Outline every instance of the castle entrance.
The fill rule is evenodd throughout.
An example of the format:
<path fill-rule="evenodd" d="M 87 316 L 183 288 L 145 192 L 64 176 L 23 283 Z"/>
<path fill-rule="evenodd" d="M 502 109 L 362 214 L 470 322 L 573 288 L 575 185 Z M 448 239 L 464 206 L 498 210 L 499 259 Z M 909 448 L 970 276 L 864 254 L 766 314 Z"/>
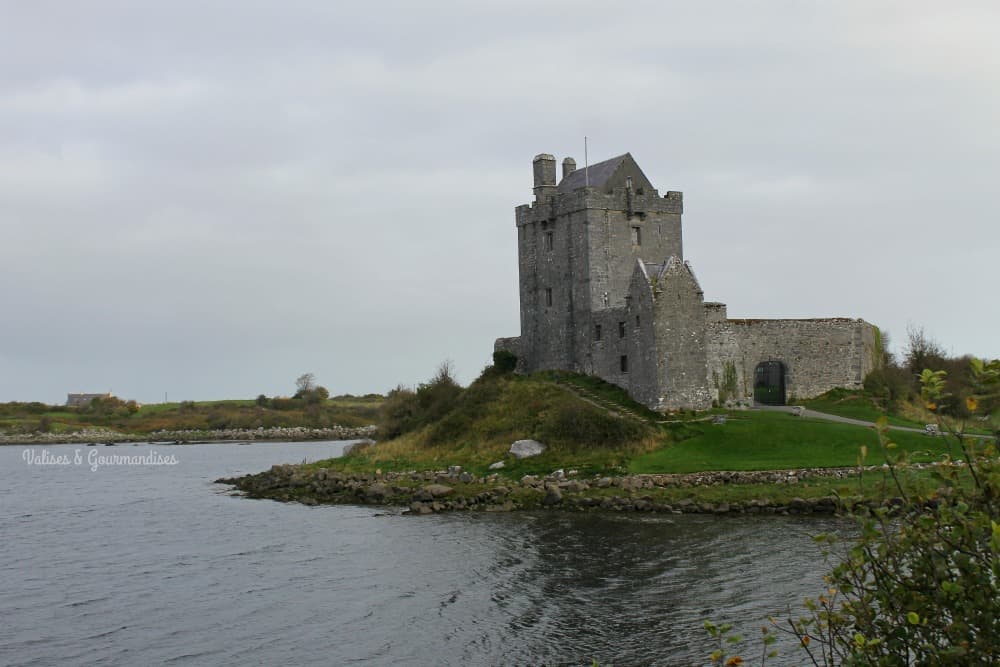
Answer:
<path fill-rule="evenodd" d="M 768 405 L 785 405 L 786 400 L 785 391 L 785 365 L 780 361 L 771 360 L 758 364 L 755 370 L 754 387 L 754 402 Z"/>

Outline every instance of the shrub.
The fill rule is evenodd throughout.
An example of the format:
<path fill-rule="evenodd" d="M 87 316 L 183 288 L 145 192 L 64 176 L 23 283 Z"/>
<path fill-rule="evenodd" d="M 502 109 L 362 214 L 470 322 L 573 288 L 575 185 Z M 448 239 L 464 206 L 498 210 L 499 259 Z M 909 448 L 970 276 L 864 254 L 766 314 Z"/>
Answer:
<path fill-rule="evenodd" d="M 413 390 L 400 385 L 388 392 L 386 398 L 381 407 L 380 412 L 378 436 L 380 440 L 387 440 L 395 438 L 412 429 L 418 409 L 416 394 Z"/>
<path fill-rule="evenodd" d="M 493 366 L 499 374 L 504 374 L 513 372 L 516 368 L 518 360 L 518 356 L 506 350 L 497 350 L 492 354 L 493 362 Z"/>

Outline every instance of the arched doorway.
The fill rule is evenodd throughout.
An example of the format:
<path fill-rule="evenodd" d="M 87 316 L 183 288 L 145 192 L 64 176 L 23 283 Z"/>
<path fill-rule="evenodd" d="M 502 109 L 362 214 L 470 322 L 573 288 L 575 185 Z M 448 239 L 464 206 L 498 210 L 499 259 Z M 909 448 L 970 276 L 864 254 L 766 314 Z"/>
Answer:
<path fill-rule="evenodd" d="M 769 360 L 758 364 L 755 371 L 754 388 L 754 398 L 755 402 L 767 405 L 785 405 L 785 365 L 780 361 Z"/>

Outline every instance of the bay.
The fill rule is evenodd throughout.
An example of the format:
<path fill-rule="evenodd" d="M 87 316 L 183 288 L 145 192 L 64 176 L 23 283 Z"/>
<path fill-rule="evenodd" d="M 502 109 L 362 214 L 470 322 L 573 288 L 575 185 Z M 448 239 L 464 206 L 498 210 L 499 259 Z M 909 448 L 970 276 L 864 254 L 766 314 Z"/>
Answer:
<path fill-rule="evenodd" d="M 0 665 L 492 665 L 529 664 L 704 665 L 711 649 L 702 620 L 732 620 L 746 635 L 758 635 L 764 617 L 798 608 L 803 596 L 819 593 L 827 566 L 811 537 L 818 532 L 850 527 L 837 519 L 809 517 L 538 513 L 459 513 L 414 517 L 391 508 L 345 505 L 312 507 L 243 498 L 213 479 L 263 470 L 273 465 L 338 456 L 346 442 L 177 445 L 0 447 Z M 175 465 L 115 464 L 114 456 L 174 459 Z M 786 646 L 776 665 L 802 662 L 794 649 Z M 108 463 L 93 467 L 87 458 L 101 456 Z"/>

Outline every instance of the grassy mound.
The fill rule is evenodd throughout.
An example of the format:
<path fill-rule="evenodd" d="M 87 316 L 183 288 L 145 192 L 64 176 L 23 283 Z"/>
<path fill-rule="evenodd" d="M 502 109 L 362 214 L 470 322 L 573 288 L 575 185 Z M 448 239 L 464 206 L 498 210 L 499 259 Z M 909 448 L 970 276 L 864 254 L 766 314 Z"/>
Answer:
<path fill-rule="evenodd" d="M 379 468 L 397 470 L 439 468 L 449 465 L 460 465 L 473 472 L 483 472 L 494 462 L 505 461 L 505 472 L 522 474 L 552 471 L 555 467 L 574 468 L 583 472 L 622 471 L 631 457 L 651 450 L 659 444 L 661 434 L 655 426 L 644 420 L 618 415 L 544 376 L 491 375 L 486 373 L 467 388 L 458 392 L 444 409 L 430 401 L 423 401 L 425 410 L 439 415 L 436 419 L 426 420 L 421 413 L 421 390 L 434 391 L 430 384 L 424 385 L 405 400 L 412 405 L 389 405 L 395 415 L 406 414 L 411 430 L 345 457 L 336 467 L 352 470 Z M 511 443 L 521 439 L 536 439 L 548 447 L 543 455 L 520 461 L 507 454 Z"/>

